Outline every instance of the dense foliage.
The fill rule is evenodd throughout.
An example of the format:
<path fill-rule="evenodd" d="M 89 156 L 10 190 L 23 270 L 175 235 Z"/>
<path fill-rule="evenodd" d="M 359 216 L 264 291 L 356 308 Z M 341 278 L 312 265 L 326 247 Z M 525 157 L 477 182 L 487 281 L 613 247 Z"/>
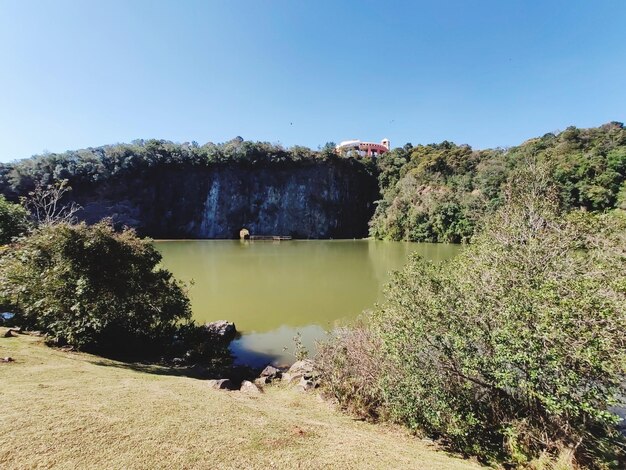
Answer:
<path fill-rule="evenodd" d="M 620 211 L 599 216 L 577 211 L 563 217 L 557 192 L 562 189 L 536 170 L 513 173 L 512 184 L 503 193 L 503 205 L 488 221 L 470 246 L 452 261 L 437 266 L 414 257 L 405 270 L 397 274 L 387 291 L 387 302 L 375 311 L 361 330 L 342 330 L 322 352 L 323 373 L 330 391 L 346 406 L 374 416 L 381 415 L 444 440 L 457 450 L 489 460 L 503 460 L 515 465 L 524 465 L 545 456 L 560 457 L 591 467 L 616 466 L 626 463 L 615 426 L 618 417 L 608 410 L 624 394 L 623 381 L 626 371 L 626 216 Z"/>
<path fill-rule="evenodd" d="M 320 160 L 337 158 L 333 151 L 335 146 L 330 142 L 317 152 L 305 147 L 297 146 L 286 149 L 281 146 L 263 142 L 244 141 L 240 136 L 222 144 L 207 143 L 201 146 L 196 143 L 175 143 L 163 140 L 137 140 L 130 144 L 117 144 L 66 152 L 58 154 L 54 153 L 39 155 L 12 163 L 0 164 L 0 192 L 13 197 L 24 196 L 38 185 L 50 185 L 66 179 L 72 188 L 79 188 L 83 185 L 103 182 L 122 175 L 141 173 L 160 167 L 183 166 L 203 166 L 230 163 L 245 165 L 263 165 L 278 164 L 283 165 L 311 163 Z"/>
<path fill-rule="evenodd" d="M 7 201 L 4 196 L 0 194 L 0 245 L 9 244 L 12 240 L 12 239 L 21 235 L 27 230 L 29 225 L 28 220 L 28 212 L 20 205 Z"/>
<path fill-rule="evenodd" d="M 509 149 L 475 150 L 468 146 L 460 146 L 447 142 L 432 145 L 406 146 L 384 154 L 377 162 L 382 199 L 371 222 L 371 235 L 378 238 L 419 241 L 454 242 L 466 241 L 470 238 L 483 214 L 493 212 L 503 201 L 503 186 L 511 173 L 531 159 L 550 162 L 553 179 L 557 184 L 561 200 L 567 209 L 583 208 L 592 211 L 602 211 L 616 206 L 626 178 L 626 130 L 621 123 L 613 122 L 597 128 L 586 129 L 568 128 L 557 135 L 550 133 Z"/>
<path fill-rule="evenodd" d="M 508 149 L 473 150 L 470 146 L 445 143 L 397 148 L 376 159 L 349 157 L 350 162 L 362 166 L 366 171 L 378 173 L 381 198 L 370 224 L 370 234 L 378 239 L 445 242 L 461 242 L 469 240 L 484 214 L 491 213 L 501 205 L 503 197 L 502 189 L 510 174 L 530 158 L 552 162 L 552 178 L 557 182 L 561 200 L 568 209 L 583 208 L 590 211 L 602 211 L 626 202 L 626 130 L 621 123 L 613 122 L 597 128 L 583 129 L 571 127 L 557 134 L 550 133 Z M 162 140 L 139 140 L 129 144 L 117 144 L 56 154 L 46 154 L 7 164 L 0 164 L 0 193 L 14 200 L 29 193 L 36 187 L 50 185 L 66 179 L 74 190 L 118 177 L 172 167 L 232 164 L 257 166 L 274 165 L 304 165 L 330 159 L 339 159 L 331 142 L 318 151 L 298 146 L 287 148 L 265 142 L 250 142 L 238 137 L 222 144 L 174 143 Z"/>
<path fill-rule="evenodd" d="M 68 344 L 88 350 L 113 350 L 117 352 L 132 352 L 158 345 L 160 341 L 171 338 L 174 327 L 191 316 L 189 301 L 182 287 L 174 280 L 169 272 L 159 267 L 161 256 L 150 241 L 138 238 L 131 230 L 115 232 L 110 224 L 104 221 L 93 225 L 60 223 L 42 226 L 0 255 L 0 305 L 17 313 L 16 323 L 26 327 L 41 330 L 58 344 Z"/>

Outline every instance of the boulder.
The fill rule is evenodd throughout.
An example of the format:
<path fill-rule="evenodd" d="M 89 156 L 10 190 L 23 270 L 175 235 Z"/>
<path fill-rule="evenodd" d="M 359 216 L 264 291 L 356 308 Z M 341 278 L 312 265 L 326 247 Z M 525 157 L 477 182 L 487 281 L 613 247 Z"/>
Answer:
<path fill-rule="evenodd" d="M 308 391 L 318 387 L 318 374 L 315 370 L 314 363 L 310 358 L 295 362 L 284 375 L 283 373 L 283 381 L 289 384 L 295 385 L 298 390 L 303 391 Z"/>
<path fill-rule="evenodd" d="M 270 381 L 275 379 L 279 379 L 282 375 L 282 371 L 279 369 L 270 365 L 269 365 L 261 372 L 260 377 L 266 377 L 270 379 Z"/>
<path fill-rule="evenodd" d="M 245 380 L 244 380 L 241 385 L 240 390 L 243 394 L 244 393 L 251 395 L 258 395 L 262 393 L 262 390 L 255 384 L 249 381 Z"/>
<path fill-rule="evenodd" d="M 210 387 L 214 389 L 223 390 L 235 390 L 236 388 L 232 382 L 228 379 L 218 379 L 216 380 L 208 380 L 207 382 L 209 386 Z"/>
<path fill-rule="evenodd" d="M 213 338 L 223 341 L 227 342 L 232 340 L 235 338 L 237 331 L 234 323 L 223 320 L 211 322 L 205 324 L 204 327 L 205 331 Z"/>
<path fill-rule="evenodd" d="M 9 363 L 10 362 L 14 362 L 14 359 L 11 357 L 3 357 L 1 360 L 1 362 Z"/>
<path fill-rule="evenodd" d="M 297 390 L 306 392 L 307 391 L 311 390 L 317 387 L 316 383 L 313 379 L 302 377 L 296 387 Z"/>
<path fill-rule="evenodd" d="M 268 377 L 259 377 L 255 379 L 254 382 L 257 386 L 263 386 L 271 383 L 272 381 L 272 379 Z"/>
<path fill-rule="evenodd" d="M 316 375 L 314 371 L 314 362 L 310 359 L 304 359 L 294 363 L 283 376 L 283 381 L 290 383 L 295 383 L 300 381 L 304 377 L 308 379 L 312 378 Z"/>

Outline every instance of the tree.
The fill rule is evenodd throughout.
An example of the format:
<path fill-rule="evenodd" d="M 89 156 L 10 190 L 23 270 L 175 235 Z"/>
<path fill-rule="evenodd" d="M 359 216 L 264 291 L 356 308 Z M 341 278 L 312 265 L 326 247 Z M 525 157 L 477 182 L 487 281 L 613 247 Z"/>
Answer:
<path fill-rule="evenodd" d="M 453 448 L 489 461 L 503 461 L 513 465 L 527 465 L 543 456 L 569 458 L 582 466 L 596 467 L 624 463 L 623 442 L 614 426 L 619 418 L 608 410 L 624 395 L 623 380 L 626 373 L 626 217 L 618 212 L 600 215 L 577 212 L 565 216 L 548 172 L 532 167 L 516 172 L 504 192 L 504 205 L 486 221 L 483 230 L 459 256 L 447 263 L 435 265 L 416 257 L 393 280 L 387 292 L 387 302 L 373 313 L 368 325 L 370 344 L 380 344 L 375 353 L 385 374 L 360 386 L 370 391 L 349 392 L 334 383 L 345 403 L 366 396 L 374 408 L 370 414 L 387 416 L 410 427 L 444 439 Z M 347 343 L 342 354 L 350 359 L 355 356 Z"/>
<path fill-rule="evenodd" d="M 177 282 L 168 271 L 159 267 L 161 256 L 149 239 L 139 239 L 131 229 L 116 233 L 109 222 L 103 221 L 89 227 L 84 223 L 73 225 L 63 222 L 41 226 L 11 250 L 7 250 L 0 255 L 0 305 L 11 308 L 17 315 L 16 321 L 24 326 L 44 331 L 55 344 L 69 344 L 86 350 L 101 351 L 146 353 L 151 350 L 159 350 L 159 344 L 169 338 L 179 322 L 187 321 L 191 318 L 190 304 L 182 285 Z"/>
<path fill-rule="evenodd" d="M 551 175 L 557 184 L 560 198 L 568 210 L 582 209 L 600 212 L 616 207 L 621 186 L 626 178 L 626 131 L 620 123 L 610 123 L 599 128 L 583 129 L 569 128 L 558 135 L 547 134 L 540 138 L 532 139 L 515 148 L 474 151 L 469 147 L 448 142 L 397 149 L 387 153 L 377 160 L 379 172 L 379 184 L 383 201 L 379 204 L 370 224 L 372 236 L 391 239 L 408 239 L 416 241 L 445 241 L 466 239 L 466 233 L 473 234 L 476 226 L 473 221 L 484 214 L 491 214 L 503 203 L 503 185 L 513 172 L 524 165 L 528 158 L 552 163 Z M 445 199 L 427 201 L 433 191 L 449 193 L 449 198 L 462 204 L 452 217 L 440 218 L 443 209 L 437 206 L 448 203 Z M 411 217 L 415 222 L 404 223 L 407 214 L 417 214 L 421 217 Z M 407 207 L 406 214 L 397 214 L 395 209 Z M 441 228 L 434 232 L 423 228 L 437 225 Z M 430 205 L 429 211 L 424 210 L 426 205 Z"/>
<path fill-rule="evenodd" d="M 29 196 L 23 199 L 23 205 L 30 211 L 35 222 L 39 225 L 48 225 L 63 222 L 71 223 L 75 221 L 75 214 L 82 208 L 74 202 L 63 204 L 63 198 L 72 189 L 68 185 L 68 180 L 64 179 L 49 185 L 38 184 L 33 191 L 29 192 Z"/>
<path fill-rule="evenodd" d="M 7 201 L 3 195 L 0 195 L 0 245 L 8 244 L 15 238 L 25 233 L 29 227 L 28 218 L 28 213 L 22 206 Z"/>

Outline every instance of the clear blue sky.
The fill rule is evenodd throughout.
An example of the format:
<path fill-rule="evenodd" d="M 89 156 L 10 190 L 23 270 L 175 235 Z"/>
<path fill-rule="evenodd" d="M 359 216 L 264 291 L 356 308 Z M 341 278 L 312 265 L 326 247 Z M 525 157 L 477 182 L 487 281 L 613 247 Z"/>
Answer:
<path fill-rule="evenodd" d="M 352 138 L 378 140 L 388 136 L 393 144 L 438 142 L 446 139 L 480 148 L 514 145 L 526 139 L 570 126 L 591 127 L 613 120 L 626 121 L 626 0 L 367 1 L 314 0 L 132 1 L 0 0 L 0 162 L 48 151 L 54 152 L 150 137 L 176 141 L 221 142 L 238 135 L 249 139 L 311 146 Z"/>

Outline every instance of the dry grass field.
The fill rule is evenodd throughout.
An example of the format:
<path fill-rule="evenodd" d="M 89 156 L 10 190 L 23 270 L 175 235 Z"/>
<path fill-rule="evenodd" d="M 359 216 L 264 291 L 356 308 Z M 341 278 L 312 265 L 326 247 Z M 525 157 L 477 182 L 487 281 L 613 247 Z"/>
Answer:
<path fill-rule="evenodd" d="M 260 396 L 249 396 L 242 393 L 211 390 L 204 381 L 168 374 L 168 369 L 135 366 L 81 353 L 64 352 L 46 347 L 38 337 L 22 335 L 12 338 L 0 338 L 0 357 L 11 356 L 16 362 L 0 363 L 0 397 L 2 408 L 0 415 L 0 469 L 54 468 L 125 469 L 186 468 L 229 469 L 266 468 L 313 469 L 328 468 L 351 469 L 373 468 L 440 469 L 478 469 L 478 464 L 448 455 L 428 441 L 409 436 L 401 430 L 360 422 L 339 412 L 314 393 L 304 393 L 278 386 L 269 387 Z M 7 330 L 0 328 L 0 336 Z"/>

